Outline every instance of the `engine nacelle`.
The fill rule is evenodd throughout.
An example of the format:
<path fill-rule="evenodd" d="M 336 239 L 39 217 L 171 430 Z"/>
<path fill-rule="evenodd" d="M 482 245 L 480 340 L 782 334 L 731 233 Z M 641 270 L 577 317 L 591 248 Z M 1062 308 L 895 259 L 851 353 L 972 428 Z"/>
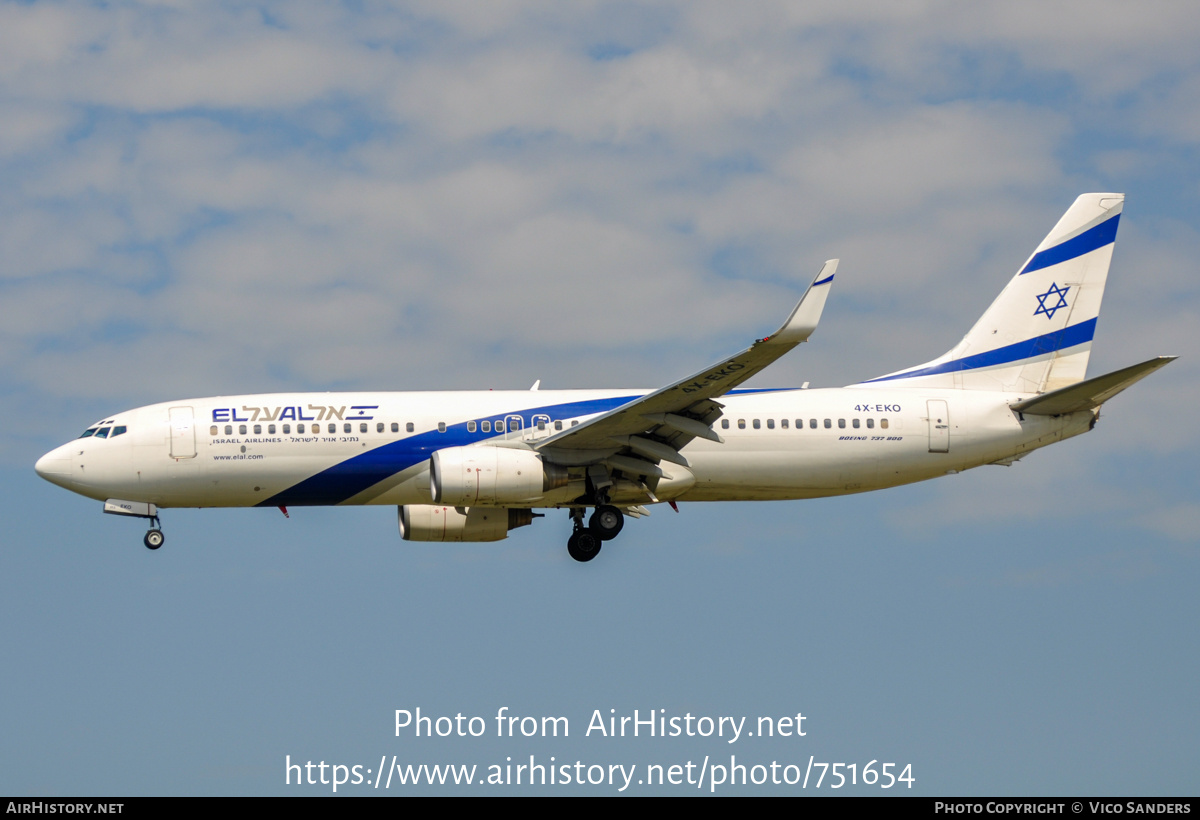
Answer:
<path fill-rule="evenodd" d="M 530 450 L 483 446 L 446 448 L 435 452 L 430 461 L 431 491 L 435 503 L 466 507 L 528 503 L 541 498 L 546 491 L 567 485 L 568 481 L 567 468 L 552 464 L 545 464 L 539 454 Z"/>
<path fill-rule="evenodd" d="M 441 542 L 481 542 L 504 540 L 511 529 L 530 524 L 533 519 L 532 509 L 471 507 L 464 512 L 452 506 L 428 505 L 405 505 L 398 508 L 399 529 L 401 537 L 408 541 Z"/>

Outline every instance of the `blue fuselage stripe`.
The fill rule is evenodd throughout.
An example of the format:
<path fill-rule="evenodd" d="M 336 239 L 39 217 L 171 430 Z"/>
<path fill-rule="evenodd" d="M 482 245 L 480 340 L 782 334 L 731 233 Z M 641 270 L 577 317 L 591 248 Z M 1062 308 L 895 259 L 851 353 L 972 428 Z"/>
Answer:
<path fill-rule="evenodd" d="M 1116 236 L 1120 215 L 1118 214 L 1077 236 L 1058 245 L 1036 253 L 1022 270 L 1021 275 L 1052 266 L 1078 257 L 1114 242 Z"/>
<path fill-rule="evenodd" d="M 1093 318 L 1085 322 L 997 349 L 920 369 L 872 379 L 865 383 L 912 378 L 1011 364 L 1088 342 L 1093 339 L 1097 319 Z"/>
<path fill-rule="evenodd" d="M 496 437 L 492 432 L 468 432 L 464 422 L 447 426 L 445 433 L 434 430 L 412 435 L 383 445 L 345 460 L 261 502 L 258 506 L 297 506 L 338 504 L 406 469 L 429 459 L 434 451 L 449 447 L 462 446 Z M 524 409 L 515 412 L 487 414 L 489 418 L 520 415 L 523 426 L 531 425 L 533 416 L 542 414 L 561 419 L 606 412 L 640 397 L 636 396 L 619 396 Z"/>
<path fill-rule="evenodd" d="M 434 451 L 450 447 L 463 446 L 498 437 L 494 432 L 468 432 L 466 421 L 446 426 L 446 432 L 431 430 L 387 443 L 336 464 L 259 503 L 259 507 L 331 505 L 341 503 L 400 472 L 429 459 Z M 554 419 L 566 419 L 606 412 L 643 397 L 636 395 L 609 397 L 523 409 L 506 413 L 486 413 L 487 418 L 521 416 L 523 428 L 530 426 L 534 415 L 546 415 Z M 773 392 L 777 389 L 743 389 L 730 392 L 740 394 Z"/>

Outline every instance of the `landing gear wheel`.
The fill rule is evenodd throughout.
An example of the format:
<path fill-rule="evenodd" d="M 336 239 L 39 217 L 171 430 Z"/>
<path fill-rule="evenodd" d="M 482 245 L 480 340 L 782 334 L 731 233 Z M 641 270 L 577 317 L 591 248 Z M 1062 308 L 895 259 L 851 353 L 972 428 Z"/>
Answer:
<path fill-rule="evenodd" d="M 603 505 L 597 507 L 589 520 L 589 527 L 601 540 L 606 541 L 614 539 L 621 531 L 624 525 L 624 514 L 617 508 L 610 505 Z"/>
<path fill-rule="evenodd" d="M 157 529 L 151 529 L 146 534 L 144 538 L 144 545 L 151 550 L 156 550 L 163 545 L 165 538 L 161 530 Z"/>
<path fill-rule="evenodd" d="M 602 544 L 601 540 L 592 530 L 585 528 L 579 530 L 571 535 L 568 541 L 568 552 L 573 559 L 580 562 L 587 562 L 593 559 L 601 549 Z"/>

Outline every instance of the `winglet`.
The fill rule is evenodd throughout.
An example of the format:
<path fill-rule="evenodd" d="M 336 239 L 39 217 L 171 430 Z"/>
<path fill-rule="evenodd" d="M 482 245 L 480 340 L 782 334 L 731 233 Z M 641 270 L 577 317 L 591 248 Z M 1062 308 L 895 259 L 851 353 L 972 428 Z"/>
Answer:
<path fill-rule="evenodd" d="M 839 261 L 837 258 L 827 261 L 808 288 L 785 323 L 773 334 L 763 339 L 762 343 L 794 345 L 806 341 L 816 329 L 823 311 Z"/>

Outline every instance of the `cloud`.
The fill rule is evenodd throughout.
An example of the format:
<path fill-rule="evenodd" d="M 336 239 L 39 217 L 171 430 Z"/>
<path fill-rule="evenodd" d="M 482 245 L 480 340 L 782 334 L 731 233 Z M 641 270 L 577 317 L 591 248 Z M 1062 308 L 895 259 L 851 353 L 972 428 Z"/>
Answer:
<path fill-rule="evenodd" d="M 1081 187 L 1133 175 L 1151 187 L 1179 174 L 1152 141 L 1189 139 L 1190 127 L 1160 101 L 1189 98 L 1196 76 L 1183 21 L 1172 7 L 1156 22 L 1128 19 L 1123 7 L 1072 29 L 1070 10 L 1053 5 L 1039 11 L 1040 28 L 1007 6 L 982 7 L 764 3 L 736 9 L 724 4 L 523 3 L 336 6 L 299 2 L 260 4 L 9 4 L 0 11 L 0 262 L 5 372 L 12 389 L 81 397 L 142 392 L 146 370 L 169 355 L 161 389 L 234 390 L 307 386 L 401 386 L 414 375 L 426 386 L 524 383 L 532 371 L 560 384 L 660 383 L 768 330 L 824 258 L 841 256 L 843 274 L 813 348 L 773 369 L 770 380 L 852 381 L 936 356 L 965 331 Z M 1144 231 L 1139 258 L 1153 260 L 1154 282 L 1120 294 L 1126 306 L 1107 338 L 1192 345 L 1196 300 L 1189 273 L 1196 245 L 1187 217 L 1158 212 L 1153 195 L 1132 200 L 1127 222 Z M 1116 68 L 1160 85 L 1137 106 L 1151 116 L 1128 123 Z M 125 361 L 131 366 L 104 372 L 101 361 Z"/>

